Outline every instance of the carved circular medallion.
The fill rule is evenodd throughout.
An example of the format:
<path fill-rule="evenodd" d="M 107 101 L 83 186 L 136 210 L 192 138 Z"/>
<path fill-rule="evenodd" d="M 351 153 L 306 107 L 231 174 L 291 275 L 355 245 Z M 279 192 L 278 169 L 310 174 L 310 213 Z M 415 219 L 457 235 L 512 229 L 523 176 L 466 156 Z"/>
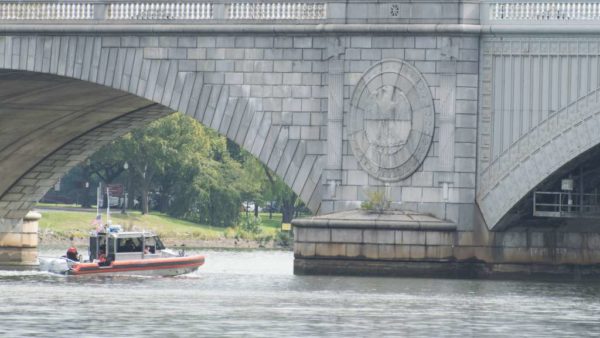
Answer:
<path fill-rule="evenodd" d="M 421 164 L 425 158 L 432 142 L 434 127 L 434 107 L 431 92 L 425 80 L 419 71 L 409 64 L 401 60 L 392 59 L 381 61 L 365 71 L 355 87 L 351 102 L 348 130 L 353 152 L 364 170 L 382 181 L 398 181 L 411 175 Z"/>

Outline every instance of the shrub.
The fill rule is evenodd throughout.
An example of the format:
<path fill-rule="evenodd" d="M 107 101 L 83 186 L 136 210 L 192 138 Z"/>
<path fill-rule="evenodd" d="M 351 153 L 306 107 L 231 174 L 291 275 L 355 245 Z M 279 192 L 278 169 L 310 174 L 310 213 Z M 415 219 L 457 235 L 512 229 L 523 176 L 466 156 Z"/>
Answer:
<path fill-rule="evenodd" d="M 386 196 L 384 192 L 376 190 L 374 191 L 367 191 L 366 193 L 368 200 L 361 203 L 361 209 L 371 212 L 382 214 L 385 210 L 390 208 L 391 202 Z"/>
<path fill-rule="evenodd" d="M 278 246 L 285 247 L 291 247 L 291 246 L 293 242 L 293 232 L 291 231 L 278 231 L 275 238 L 275 242 Z"/>

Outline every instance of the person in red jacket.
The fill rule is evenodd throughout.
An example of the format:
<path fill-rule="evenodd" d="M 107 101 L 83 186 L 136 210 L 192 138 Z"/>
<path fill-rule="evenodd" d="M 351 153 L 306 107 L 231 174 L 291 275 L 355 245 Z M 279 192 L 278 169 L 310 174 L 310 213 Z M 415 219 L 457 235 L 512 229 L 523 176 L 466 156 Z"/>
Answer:
<path fill-rule="evenodd" d="M 73 246 L 71 246 L 67 251 L 66 253 L 66 257 L 71 260 L 75 261 L 79 261 L 78 257 L 78 253 L 77 249 Z"/>

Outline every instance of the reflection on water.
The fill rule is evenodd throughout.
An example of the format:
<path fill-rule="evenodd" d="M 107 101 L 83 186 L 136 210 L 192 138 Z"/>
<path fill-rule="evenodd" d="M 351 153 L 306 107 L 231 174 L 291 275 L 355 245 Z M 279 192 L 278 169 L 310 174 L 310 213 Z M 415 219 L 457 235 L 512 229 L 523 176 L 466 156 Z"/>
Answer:
<path fill-rule="evenodd" d="M 171 278 L 137 277 L 100 277 L 96 276 L 66 277 L 40 272 L 20 272 L 0 271 L 0 337 L 44 336 L 103 336 L 107 337 L 142 336 L 246 336 L 337 336 L 341 337 L 396 336 L 600 336 L 600 286 L 596 284 L 393 278 L 369 278 L 294 276 L 292 272 L 292 253 L 275 251 L 206 251 L 207 262 L 197 273 Z M 60 252 L 44 252 L 53 255 Z"/>

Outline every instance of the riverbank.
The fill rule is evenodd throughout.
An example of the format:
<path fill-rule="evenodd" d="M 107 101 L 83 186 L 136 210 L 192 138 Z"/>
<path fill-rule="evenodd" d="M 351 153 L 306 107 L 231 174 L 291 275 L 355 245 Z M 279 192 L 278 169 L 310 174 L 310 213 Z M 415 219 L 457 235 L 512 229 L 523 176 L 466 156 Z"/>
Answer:
<path fill-rule="evenodd" d="M 280 248 L 291 248 L 291 232 L 280 231 L 281 223 L 281 214 L 274 214 L 270 218 L 268 214 L 261 214 L 255 221 L 253 215 L 249 215 L 249 219 L 252 220 L 252 231 L 243 226 L 221 228 L 179 220 L 160 213 L 152 213 L 148 215 L 142 215 L 136 211 L 129 211 L 126 215 L 119 212 L 111 214 L 112 224 L 121 224 L 125 230 L 146 230 L 155 232 L 159 235 L 167 247 L 177 247 L 183 245 L 190 248 L 264 248 L 269 249 Z M 39 223 L 39 246 L 54 248 L 67 247 L 72 243 L 78 246 L 88 246 L 88 234 L 96 228 L 92 223 L 96 216 L 95 211 L 87 209 L 71 208 L 46 208 L 42 207 L 35 209 L 43 215 Z M 240 218 L 242 223 L 247 222 L 243 213 Z"/>
<path fill-rule="evenodd" d="M 208 248 L 213 249 L 222 248 L 231 249 L 235 248 L 244 249 L 291 249 L 291 245 L 283 245 L 274 240 L 262 241 L 252 240 L 240 238 L 219 238 L 206 240 L 198 239 L 174 238 L 170 238 L 160 237 L 166 247 L 173 248 L 179 247 L 183 245 L 187 248 Z M 78 247 L 87 247 L 89 243 L 88 238 L 73 237 L 72 241 L 70 237 L 56 236 L 49 234 L 39 236 L 38 248 L 42 249 L 51 248 L 66 248 L 73 244 Z"/>

